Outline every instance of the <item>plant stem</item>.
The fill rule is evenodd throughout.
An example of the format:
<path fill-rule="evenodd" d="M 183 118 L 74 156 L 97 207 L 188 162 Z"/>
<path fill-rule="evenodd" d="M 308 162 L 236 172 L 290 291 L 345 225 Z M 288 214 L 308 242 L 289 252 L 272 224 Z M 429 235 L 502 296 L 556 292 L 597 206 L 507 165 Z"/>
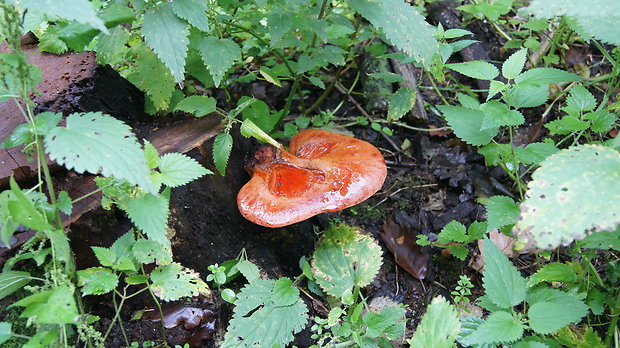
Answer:
<path fill-rule="evenodd" d="M 607 332 L 605 342 L 605 346 L 611 347 L 612 340 L 617 332 L 618 328 L 618 322 L 620 315 L 620 291 L 617 291 L 615 300 L 610 310 L 611 321 L 610 321 Z"/>

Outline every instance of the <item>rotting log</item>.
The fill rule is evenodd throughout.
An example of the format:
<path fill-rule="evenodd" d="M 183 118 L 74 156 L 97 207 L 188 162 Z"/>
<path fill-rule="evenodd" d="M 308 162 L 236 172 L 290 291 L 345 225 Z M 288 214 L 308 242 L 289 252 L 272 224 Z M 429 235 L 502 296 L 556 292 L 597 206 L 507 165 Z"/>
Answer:
<path fill-rule="evenodd" d="M 58 55 L 40 52 L 37 46 L 31 43 L 22 46 L 22 51 L 26 54 L 28 62 L 39 67 L 42 73 L 42 78 L 37 87 L 40 94 L 33 93 L 31 97 L 36 105 L 35 112 L 60 112 L 66 115 L 75 112 L 101 111 L 123 119 L 140 119 L 144 117 L 144 96 L 137 88 L 123 78 L 109 66 L 99 66 L 96 61 L 94 52 L 87 52 Z M 6 186 L 11 175 L 15 175 L 16 180 L 25 181 L 33 178 L 37 171 L 36 158 L 31 161 L 21 153 L 21 147 L 17 148 L 0 149 L 0 188 Z M 18 126 L 26 121 L 20 111 L 20 107 L 13 99 L 0 103 L 0 141 L 5 139 Z M 0 44 L 0 53 L 10 51 L 5 44 Z"/>

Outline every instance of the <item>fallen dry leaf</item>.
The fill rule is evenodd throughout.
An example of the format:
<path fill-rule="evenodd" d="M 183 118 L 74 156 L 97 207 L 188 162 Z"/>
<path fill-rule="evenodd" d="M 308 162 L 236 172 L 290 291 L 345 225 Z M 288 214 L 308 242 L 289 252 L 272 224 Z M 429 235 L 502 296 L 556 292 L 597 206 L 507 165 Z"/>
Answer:
<path fill-rule="evenodd" d="M 383 226 L 383 232 L 380 236 L 387 246 L 390 251 L 394 254 L 397 264 L 414 277 L 421 280 L 425 278 L 429 262 L 431 257 L 428 248 L 420 246 L 416 244 L 416 233 L 410 229 L 402 226 L 391 220 L 387 220 Z"/>
<path fill-rule="evenodd" d="M 489 238 L 498 248 L 503 254 L 509 258 L 515 257 L 514 244 L 516 240 L 513 238 L 505 235 L 497 230 L 494 230 L 489 233 Z M 481 273 L 484 267 L 484 257 L 483 240 L 478 240 L 478 248 L 480 252 L 475 254 L 471 257 L 468 265 L 475 270 Z"/>

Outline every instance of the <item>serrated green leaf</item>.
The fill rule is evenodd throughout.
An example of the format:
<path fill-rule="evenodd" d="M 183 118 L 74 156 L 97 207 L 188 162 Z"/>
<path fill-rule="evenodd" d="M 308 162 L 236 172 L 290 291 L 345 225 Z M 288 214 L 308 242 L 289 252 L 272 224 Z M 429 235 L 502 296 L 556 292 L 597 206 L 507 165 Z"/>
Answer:
<path fill-rule="evenodd" d="M 513 231 L 522 246 L 549 249 L 572 242 L 576 238 L 581 239 L 590 232 L 615 230 L 620 223 L 620 215 L 617 211 L 616 204 L 620 199 L 620 153 L 610 148 L 599 145 L 582 145 L 560 151 L 546 159 L 532 176 L 533 180 L 529 183 L 525 201 L 521 205 L 521 215 Z"/>
<path fill-rule="evenodd" d="M 290 280 L 286 278 L 277 281 L 266 279 L 259 279 L 245 286 L 237 295 L 233 317 L 230 322 L 223 347 L 249 347 L 262 346 L 267 347 L 284 346 L 293 340 L 293 334 L 300 332 L 305 326 L 308 318 L 306 306 L 299 296 L 299 291 L 289 284 Z M 273 299 L 277 285 L 280 289 L 277 294 L 287 293 L 287 300 L 292 304 L 277 306 Z"/>
<path fill-rule="evenodd" d="M 115 254 L 111 249 L 102 247 L 98 247 L 92 246 L 94 247 L 91 247 L 101 265 L 109 267 L 113 267 L 112 266 L 116 260 L 116 256 Z"/>
<path fill-rule="evenodd" d="M 514 79 L 517 84 L 525 83 L 537 85 L 541 86 L 545 86 L 549 84 L 561 82 L 566 82 L 579 81 L 583 79 L 580 76 L 566 71 L 554 68 L 533 68 L 522 73 Z"/>
<path fill-rule="evenodd" d="M 549 289 L 554 291 L 554 297 L 548 301 L 542 301 L 532 304 L 528 311 L 529 325 L 531 329 L 540 334 L 550 334 L 571 323 L 578 323 L 588 312 L 588 307 L 580 300 L 573 295 L 556 289 Z"/>
<path fill-rule="evenodd" d="M 97 62 L 102 65 L 107 64 L 114 64 L 119 63 L 127 49 L 126 45 L 130 37 L 130 35 L 124 27 L 119 25 L 112 29 L 108 35 L 100 34 L 98 38 L 96 46 L 97 58 Z"/>
<path fill-rule="evenodd" d="M 539 283 L 544 282 L 562 282 L 573 283 L 577 281 L 577 276 L 573 270 L 569 265 L 561 263 L 554 262 L 544 266 L 534 274 L 530 276 L 528 282 L 528 286 L 531 287 Z"/>
<path fill-rule="evenodd" d="M 214 97 L 194 95 L 185 98 L 177 103 L 173 111 L 182 111 L 193 114 L 197 117 L 202 117 L 215 111 L 216 109 L 216 101 Z"/>
<path fill-rule="evenodd" d="M 527 145 L 525 149 L 518 154 L 518 159 L 522 162 L 526 164 L 532 164 L 537 165 L 553 154 L 560 150 L 552 144 L 541 142 L 537 143 L 531 143 Z"/>
<path fill-rule="evenodd" d="M 293 285 L 292 281 L 288 278 L 279 278 L 274 285 L 271 297 L 271 301 L 273 301 L 274 306 L 279 307 L 286 306 L 290 306 L 296 303 L 299 299 L 299 290 L 295 287 Z"/>
<path fill-rule="evenodd" d="M 235 61 L 241 57 L 241 51 L 239 45 L 230 39 L 226 38 L 220 39 L 210 36 L 204 38 L 199 42 L 197 47 L 204 62 L 212 76 L 216 87 L 219 87 L 221 81 L 228 69 L 232 67 Z"/>
<path fill-rule="evenodd" d="M 66 127 L 56 127 L 45 136 L 45 149 L 51 159 L 62 165 L 79 173 L 89 172 L 95 174 L 100 173 L 104 176 L 113 176 L 124 179 L 149 191 L 154 191 L 154 186 L 149 177 L 150 170 L 147 165 L 144 153 L 130 129 L 126 124 L 100 112 L 81 114 L 75 113 L 66 117 Z"/>
<path fill-rule="evenodd" d="M 580 120 L 579 118 L 571 115 L 566 115 L 560 119 L 549 122 L 543 126 L 550 130 L 550 134 L 553 135 L 557 134 L 564 135 L 569 134 L 575 132 L 586 130 L 590 125 L 588 122 Z"/>
<path fill-rule="evenodd" d="M 228 133 L 220 133 L 215 137 L 212 150 L 214 163 L 220 175 L 224 176 L 226 173 L 226 169 L 229 157 L 232 150 L 233 142 L 232 136 Z"/>
<path fill-rule="evenodd" d="M 160 178 L 163 184 L 172 188 L 184 185 L 207 174 L 214 174 L 202 166 L 194 159 L 179 153 L 168 153 L 161 157 L 159 165 L 159 170 L 161 174 Z"/>
<path fill-rule="evenodd" d="M 460 63 L 446 64 L 445 66 L 462 74 L 469 77 L 478 79 L 483 80 L 492 80 L 499 75 L 499 70 L 492 64 L 487 62 L 481 61 L 469 61 L 471 62 Z"/>
<path fill-rule="evenodd" d="M 134 258 L 132 253 L 132 249 L 135 242 L 134 235 L 134 231 L 130 230 L 115 241 L 109 249 L 113 256 L 113 259 L 111 254 L 102 250 L 96 250 L 97 247 L 92 247 L 98 258 L 102 255 L 108 262 L 111 258 L 113 260 L 111 265 L 107 265 L 102 262 L 102 265 L 107 266 L 119 271 L 128 271 L 133 272 L 137 271 Z"/>
<path fill-rule="evenodd" d="M 415 103 L 416 99 L 416 93 L 415 89 L 411 89 L 406 87 L 400 87 L 398 91 L 391 95 L 389 105 L 387 118 L 391 121 L 397 120 L 404 116 L 408 112 L 412 109 Z"/>
<path fill-rule="evenodd" d="M 475 110 L 479 110 L 480 106 L 480 105 L 479 101 L 475 98 L 471 96 L 467 95 L 463 93 L 457 93 L 457 98 L 462 107 Z"/>
<path fill-rule="evenodd" d="M 601 109 L 594 112 L 584 115 L 583 119 L 587 120 L 591 123 L 591 127 L 592 131 L 602 133 L 606 133 L 610 131 L 614 127 L 618 121 L 618 115 L 609 111 L 605 109 Z"/>
<path fill-rule="evenodd" d="M 56 206 L 59 210 L 65 214 L 70 215 L 72 211 L 73 207 L 72 199 L 71 198 L 67 192 L 68 191 L 59 191 L 57 199 Z"/>
<path fill-rule="evenodd" d="M 547 102 L 549 90 L 546 84 L 541 86 L 530 84 L 518 84 L 511 87 L 503 96 L 503 100 L 510 106 L 514 108 L 527 108 L 539 106 Z"/>
<path fill-rule="evenodd" d="M 581 85 L 574 85 L 570 90 L 569 95 L 566 99 L 566 105 L 562 110 L 566 112 L 570 115 L 579 115 L 579 112 L 592 111 L 597 105 L 595 97 L 584 87 Z"/>
<path fill-rule="evenodd" d="M 324 83 L 319 77 L 315 76 L 311 76 L 307 79 L 314 85 L 322 89 L 325 89 L 325 85 Z"/>
<path fill-rule="evenodd" d="M 446 120 L 458 137 L 469 144 L 477 146 L 488 144 L 498 133 L 498 128 L 491 128 L 481 129 L 485 114 L 481 111 L 463 107 L 444 105 L 442 105 L 437 108 L 443 113 Z"/>
<path fill-rule="evenodd" d="M 268 18 L 269 29 L 272 42 L 275 43 L 279 41 L 289 30 L 293 24 L 295 16 L 278 8 L 276 11 L 271 12 Z"/>
<path fill-rule="evenodd" d="M 513 342 L 522 337 L 523 336 L 524 328 L 523 324 L 516 318 L 508 312 L 500 311 L 489 314 L 491 315 L 469 336 L 469 341 L 476 344 L 494 344 L 504 342 Z"/>
<path fill-rule="evenodd" d="M 184 267 L 177 263 L 172 263 L 167 265 L 157 267 L 150 275 L 152 283 L 153 291 L 158 297 L 164 301 L 175 301 L 185 297 L 197 296 L 201 294 L 209 295 L 210 291 L 206 283 L 200 279 L 199 274 L 192 270 Z"/>
<path fill-rule="evenodd" d="M 144 141 L 144 151 L 147 162 L 147 164 L 150 169 L 154 169 L 158 167 L 159 165 L 160 158 L 159 154 L 157 150 L 149 141 L 145 140 Z"/>
<path fill-rule="evenodd" d="M 484 319 L 474 316 L 468 316 L 460 319 L 461 324 L 461 328 L 459 334 L 457 338 L 458 343 L 465 347 L 482 348 L 494 348 L 497 347 L 493 344 L 477 344 L 470 339 L 471 334 L 477 330 L 480 325 L 484 322 Z"/>
<path fill-rule="evenodd" d="M 438 52 L 439 45 L 434 37 L 435 33 L 435 29 L 425 22 L 424 17 L 420 15 L 414 7 L 399 0 L 384 0 L 380 1 L 366 0 L 348 0 L 347 3 L 356 11 L 373 24 L 377 28 L 382 28 L 389 41 L 393 44 L 426 66 L 430 66 L 434 55 Z"/>
<path fill-rule="evenodd" d="M 457 244 L 455 245 L 452 244 L 448 246 L 451 255 L 462 261 L 464 261 L 466 258 L 468 254 L 468 250 L 465 246 Z"/>
<path fill-rule="evenodd" d="M 128 284 L 133 285 L 142 284 L 146 284 L 149 278 L 148 276 L 139 274 L 137 275 L 130 275 L 125 277 L 125 282 Z"/>
<path fill-rule="evenodd" d="M 267 81 L 279 87 L 283 87 L 282 86 L 281 82 L 275 73 L 270 69 L 265 67 L 261 67 L 259 71 L 259 72 L 263 78 Z"/>
<path fill-rule="evenodd" d="M 405 319 L 406 311 L 402 306 L 391 305 L 382 309 L 379 313 L 369 312 L 361 319 L 366 327 L 366 335 L 370 337 L 375 338 L 385 335 L 388 339 L 395 340 L 402 336 L 405 330 L 406 317 Z"/>
<path fill-rule="evenodd" d="M 142 30 L 145 40 L 148 45 L 164 64 L 167 66 L 175 80 L 180 83 L 184 80 L 185 64 L 189 41 L 188 37 L 189 33 L 189 27 L 187 23 L 176 16 L 173 10 L 173 5 L 168 2 L 161 2 L 146 11 L 143 17 Z"/>
<path fill-rule="evenodd" d="M 119 280 L 119 276 L 107 268 L 99 267 L 92 267 L 87 269 L 77 271 L 78 285 L 82 287 L 81 291 L 82 295 L 101 295 L 112 291 L 118 286 Z"/>
<path fill-rule="evenodd" d="M 620 46 L 620 26 L 618 22 L 619 17 L 617 12 L 613 12 L 605 11 L 604 13 L 600 12 L 596 17 L 578 17 L 573 21 L 571 20 L 567 21 L 572 29 L 585 39 L 588 40 L 593 37 L 599 40 L 615 46 Z"/>
<path fill-rule="evenodd" d="M 467 230 L 468 238 L 469 236 L 469 241 L 473 241 L 481 239 L 483 239 L 487 232 L 488 222 L 486 221 L 475 221 L 470 224 L 470 225 Z"/>
<path fill-rule="evenodd" d="M 340 299 L 349 299 L 355 286 L 363 287 L 371 283 L 376 275 L 382 262 L 382 254 L 381 249 L 373 238 L 363 234 L 354 228 L 346 225 L 333 225 L 324 233 L 324 239 L 314 253 L 312 263 L 315 280 L 326 293 Z"/>
<path fill-rule="evenodd" d="M 496 80 L 491 80 L 489 90 L 486 101 L 487 100 L 488 101 L 497 94 L 502 92 L 509 88 L 510 85 Z"/>
<path fill-rule="evenodd" d="M 15 271 L 7 270 L 0 273 L 0 300 L 20 289 L 24 286 L 29 283 L 32 278 L 29 273 L 21 271 Z"/>
<path fill-rule="evenodd" d="M 11 306 L 25 307 L 19 318 L 24 318 L 37 317 L 37 321 L 42 324 L 76 324 L 79 317 L 74 297 L 74 289 L 68 285 L 61 285 L 50 290 L 36 293 L 20 300 L 12 304 Z"/>
<path fill-rule="evenodd" d="M 12 331 L 12 323 L 8 322 L 0 322 L 0 344 L 4 343 L 10 339 L 13 336 Z"/>
<path fill-rule="evenodd" d="M 174 78 L 169 70 L 153 51 L 144 46 L 139 49 L 136 58 L 135 66 L 130 71 L 126 78 L 133 84 L 141 90 L 145 92 L 152 102 L 157 110 L 167 110 L 174 90 L 176 85 Z"/>
<path fill-rule="evenodd" d="M 257 126 L 262 130 L 267 133 L 272 132 L 279 121 L 279 113 L 272 113 L 266 103 L 260 100 L 255 100 L 242 111 L 242 115 L 244 120 L 249 119 Z M 239 103 L 243 103 L 246 101 L 252 100 L 248 97 L 245 96 L 239 99 Z"/>
<path fill-rule="evenodd" d="M 138 239 L 133 245 L 132 250 L 133 255 L 137 261 L 143 264 L 147 264 L 155 262 L 159 265 L 166 265 L 172 263 L 172 252 L 161 244 L 153 240 L 142 239 Z"/>
<path fill-rule="evenodd" d="M 20 7 L 36 13 L 45 13 L 52 18 L 61 18 L 86 24 L 104 32 L 107 32 L 104 22 L 98 17 L 94 8 L 91 2 L 87 0 L 22 0 L 20 3 Z"/>
<path fill-rule="evenodd" d="M 485 204 L 485 208 L 487 212 L 487 219 L 488 223 L 487 230 L 489 232 L 498 228 L 516 223 L 518 217 L 520 212 L 519 208 L 513 200 L 512 198 L 505 196 L 501 196 L 493 196 L 488 199 Z"/>
<path fill-rule="evenodd" d="M 368 75 L 369 79 L 370 78 L 380 79 L 386 82 L 391 83 L 404 82 L 404 77 L 398 74 L 387 72 L 383 72 L 385 73 L 373 73 Z"/>
<path fill-rule="evenodd" d="M 8 200 L 6 204 L 11 217 L 14 222 L 21 224 L 29 228 L 40 231 L 49 230 L 53 228 L 47 220 L 46 216 L 35 207 L 31 199 L 20 189 L 13 176 L 11 176 L 9 180 L 11 191 L 15 200 Z"/>
<path fill-rule="evenodd" d="M 526 296 L 526 281 L 508 259 L 489 238 L 484 238 L 484 258 L 485 262 L 483 274 L 483 284 L 486 295 L 490 298 L 493 303 L 502 308 L 510 308 L 523 302 Z"/>
<path fill-rule="evenodd" d="M 480 108 L 484 114 L 484 118 L 480 129 L 494 129 L 503 126 L 519 126 L 525 122 L 524 116 L 518 110 L 510 110 L 507 105 L 499 101 L 494 100 L 481 104 Z"/>
<path fill-rule="evenodd" d="M 416 330 L 413 336 L 408 342 L 412 348 L 452 348 L 460 329 L 460 325 L 456 310 L 443 297 L 439 296 L 433 299 Z"/>
<path fill-rule="evenodd" d="M 527 49 L 524 48 L 519 50 L 511 55 L 502 65 L 502 75 L 507 79 L 515 79 L 521 72 L 525 64 L 527 56 Z"/>
<path fill-rule="evenodd" d="M 466 234 L 466 227 L 462 224 L 455 220 L 451 220 L 448 224 L 444 226 L 440 232 L 437 237 L 437 242 L 441 244 L 447 244 L 453 242 L 461 243 L 465 242 L 469 239 Z"/>
<path fill-rule="evenodd" d="M 297 72 L 298 74 L 302 74 L 307 72 L 313 69 L 319 65 L 319 62 L 310 55 L 305 53 L 304 53 L 300 55 L 300 56 L 297 63 Z"/>
<path fill-rule="evenodd" d="M 237 263 L 235 267 L 246 279 L 247 281 L 251 283 L 260 278 L 260 271 L 258 267 L 253 263 L 249 261 L 245 260 L 242 260 Z"/>
<path fill-rule="evenodd" d="M 207 2 L 199 0 L 175 0 L 172 4 L 172 8 L 174 12 L 177 16 L 186 20 L 195 27 L 204 32 L 208 32 L 210 31 L 208 19 L 206 12 L 208 9 Z"/>
<path fill-rule="evenodd" d="M 443 37 L 447 39 L 451 39 L 458 38 L 469 35 L 474 35 L 473 33 L 467 30 L 463 29 L 457 29 L 450 29 L 446 30 L 443 34 Z"/>
<path fill-rule="evenodd" d="M 126 211 L 128 216 L 136 226 L 142 230 L 147 235 L 149 239 L 165 245 L 169 245 L 169 240 L 167 239 L 166 230 L 169 211 L 168 210 L 168 200 L 162 196 L 148 193 L 132 197 L 127 200 Z"/>
<path fill-rule="evenodd" d="M 519 341 L 514 343 L 511 347 L 512 348 L 548 348 L 550 347 L 546 344 L 540 342 L 534 341 Z"/>

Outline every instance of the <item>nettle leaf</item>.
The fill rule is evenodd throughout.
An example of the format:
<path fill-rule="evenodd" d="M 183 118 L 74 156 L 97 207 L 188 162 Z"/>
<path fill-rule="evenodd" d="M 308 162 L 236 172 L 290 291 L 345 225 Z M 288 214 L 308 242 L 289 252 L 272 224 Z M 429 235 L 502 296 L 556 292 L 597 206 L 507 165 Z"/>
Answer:
<path fill-rule="evenodd" d="M 424 17 L 418 13 L 416 9 L 412 6 L 399 0 L 385 0 L 381 1 L 365 0 L 348 0 L 347 3 L 356 11 L 373 24 L 377 28 L 381 28 L 384 32 L 387 38 L 396 46 L 426 66 L 430 66 L 434 55 L 438 53 L 439 45 L 435 38 L 435 29 L 425 22 Z"/>
<path fill-rule="evenodd" d="M 193 114 L 198 117 L 202 117 L 215 111 L 216 109 L 216 102 L 215 98 L 207 96 L 202 96 L 194 95 L 185 98 L 177 103 L 173 111 L 182 111 Z"/>
<path fill-rule="evenodd" d="M 606 133 L 610 131 L 615 125 L 618 121 L 618 115 L 609 111 L 605 109 L 601 109 L 591 113 L 587 113 L 583 118 L 587 120 L 591 123 L 591 130 L 595 132 Z"/>
<path fill-rule="evenodd" d="M 221 81 L 228 69 L 231 68 L 236 60 L 240 59 L 241 55 L 241 51 L 239 45 L 232 40 L 227 38 L 219 39 L 212 36 L 205 37 L 198 43 L 197 47 L 204 62 L 212 76 L 216 87 L 219 87 Z"/>
<path fill-rule="evenodd" d="M 492 64 L 487 62 L 481 61 L 469 61 L 471 62 L 460 63 L 446 64 L 445 66 L 462 74 L 469 77 L 482 80 L 492 80 L 499 75 L 499 70 Z"/>
<path fill-rule="evenodd" d="M 0 300 L 7 296 L 22 288 L 29 283 L 32 278 L 29 273 L 20 271 L 15 271 L 7 270 L 0 273 Z"/>
<path fill-rule="evenodd" d="M 163 196 L 148 193 L 132 197 L 127 200 L 126 211 L 128 216 L 136 226 L 142 230 L 150 239 L 165 245 L 169 245 L 169 240 L 167 239 L 166 230 L 169 211 L 168 208 L 168 200 Z"/>
<path fill-rule="evenodd" d="M 441 244 L 447 244 L 453 242 L 462 243 L 467 242 L 469 238 L 466 234 L 466 227 L 461 223 L 455 220 L 451 220 L 448 224 L 444 226 L 440 232 L 437 237 L 437 242 Z"/>
<path fill-rule="evenodd" d="M 539 106 L 545 103 L 548 98 L 549 89 L 547 85 L 527 84 L 517 84 L 508 89 L 508 91 L 503 95 L 503 99 L 506 103 L 514 108 L 526 108 Z"/>
<path fill-rule="evenodd" d="M 523 302 L 526 296 L 526 280 L 512 264 L 509 260 L 497 247 L 489 238 L 484 238 L 484 258 L 485 262 L 483 274 L 483 284 L 486 294 L 494 304 L 502 308 L 510 308 Z"/>
<path fill-rule="evenodd" d="M 520 84 L 524 83 L 531 84 L 535 84 L 541 86 L 545 86 L 553 83 L 578 81 L 582 80 L 582 77 L 572 73 L 567 72 L 567 71 L 554 68 L 533 68 L 522 73 L 515 78 L 515 83 Z"/>
<path fill-rule="evenodd" d="M 172 188 L 184 185 L 207 174 L 214 174 L 202 166 L 194 159 L 179 153 L 169 153 L 161 157 L 159 165 L 160 179 L 164 185 Z"/>
<path fill-rule="evenodd" d="M 206 12 L 208 9 L 207 2 L 199 0 L 175 0 L 172 4 L 172 8 L 174 12 L 177 16 L 186 20 L 195 27 L 199 29 L 204 32 L 208 32 L 210 31 L 208 19 Z"/>
<path fill-rule="evenodd" d="M 460 319 L 461 327 L 460 331 L 458 335 L 457 340 L 461 345 L 465 347 L 484 348 L 494 348 L 497 346 L 494 344 L 481 344 L 477 343 L 470 338 L 471 336 L 479 327 L 484 321 L 482 318 L 474 316 L 468 316 Z"/>
<path fill-rule="evenodd" d="M 126 44 L 131 36 L 124 27 L 119 25 L 112 29 L 111 29 L 109 34 L 100 34 L 98 38 L 96 46 L 97 58 L 97 62 L 102 65 L 119 63 L 123 54 L 127 51 Z"/>
<path fill-rule="evenodd" d="M 222 347 L 251 347 L 262 346 L 266 347 L 285 346 L 294 339 L 293 335 L 301 331 L 305 326 L 308 319 L 307 308 L 299 296 L 299 290 L 293 286 L 291 280 L 287 278 L 282 278 L 276 281 L 268 279 L 257 279 L 242 288 L 238 295 L 230 324 Z"/>
<path fill-rule="evenodd" d="M 479 146 L 488 144 L 498 133 L 498 128 L 488 128 L 482 129 L 482 124 L 486 115 L 480 110 L 476 110 L 464 107 L 441 105 L 437 108 L 443 113 L 446 120 L 458 137 L 470 145 Z"/>
<path fill-rule="evenodd" d="M 516 222 L 520 212 L 519 208 L 512 198 L 505 196 L 496 195 L 498 196 L 493 196 L 488 199 L 485 204 L 485 208 L 487 212 L 487 219 L 488 223 L 487 230 L 489 232 L 504 226 L 511 225 Z"/>
<path fill-rule="evenodd" d="M 376 338 L 384 335 L 391 340 L 396 340 L 404 334 L 406 321 L 405 314 L 406 316 L 406 310 L 401 306 L 392 305 L 384 308 L 378 313 L 372 312 L 368 312 L 363 318 L 363 322 L 366 327 L 366 336 L 369 337 Z"/>
<path fill-rule="evenodd" d="M 314 276 L 316 281 L 326 293 L 350 303 L 353 289 L 357 286 L 363 287 L 371 283 L 378 271 L 382 262 L 382 254 L 381 249 L 373 238 L 363 234 L 355 228 L 345 225 L 333 225 L 324 233 L 324 239 L 314 253 L 312 263 Z"/>
<path fill-rule="evenodd" d="M 86 24 L 107 33 L 107 29 L 103 21 L 99 18 L 91 2 L 87 0 L 22 0 L 20 3 L 20 7 L 35 13 L 45 13 L 50 17 L 54 18 L 55 17 Z"/>
<path fill-rule="evenodd" d="M 416 99 L 416 93 L 415 89 L 411 89 L 406 87 L 400 87 L 398 91 L 391 95 L 390 98 L 387 118 L 391 121 L 400 119 L 402 117 L 412 109 L 415 103 Z"/>
<path fill-rule="evenodd" d="M 413 336 L 408 342 L 412 348 L 426 348 L 430 347 L 439 348 L 452 348 L 459 332 L 460 326 L 457 313 L 453 306 L 448 303 L 443 297 L 439 296 L 433 299 L 416 330 Z"/>
<path fill-rule="evenodd" d="M 540 168 L 533 173 L 533 180 L 529 183 L 525 201 L 520 205 L 521 213 L 520 218 L 513 231 L 518 237 L 520 247 L 552 249 L 561 244 L 567 245 L 575 239 L 583 239 L 589 232 L 606 231 L 614 231 L 620 224 L 620 215 L 617 210 L 617 203 L 620 199 L 620 153 L 610 148 L 599 145 L 582 145 L 560 151 L 543 161 Z"/>
<path fill-rule="evenodd" d="M 277 10 L 271 12 L 268 17 L 268 27 L 270 31 L 271 41 L 274 43 L 278 42 L 289 30 L 292 27 L 295 17 L 293 14 L 286 12 L 279 8 L 275 9 Z"/>
<path fill-rule="evenodd" d="M 557 134 L 564 135 L 588 129 L 590 125 L 588 122 L 580 120 L 578 117 L 571 115 L 566 115 L 560 119 L 549 122 L 543 126 L 550 130 L 550 134 L 553 135 Z"/>
<path fill-rule="evenodd" d="M 528 286 L 531 287 L 539 283 L 544 282 L 562 282 L 573 283 L 577 281 L 577 276 L 571 266 L 563 263 L 554 262 L 548 264 L 544 266 L 540 269 L 534 274 L 530 276 L 528 282 Z"/>
<path fill-rule="evenodd" d="M 201 294 L 209 295 L 210 291 L 206 283 L 200 279 L 199 274 L 192 270 L 184 267 L 177 263 L 171 263 L 167 265 L 157 267 L 150 275 L 152 283 L 153 291 L 158 297 L 164 301 L 175 301 L 185 297 L 197 296 Z"/>
<path fill-rule="evenodd" d="M 502 68 L 502 75 L 507 79 L 515 79 L 521 72 L 525 65 L 526 60 L 527 56 L 527 50 L 528 49 L 524 48 L 514 53 L 503 63 Z"/>
<path fill-rule="evenodd" d="M 542 142 L 528 144 L 525 149 L 518 154 L 518 159 L 525 164 L 532 164 L 537 165 L 553 154 L 560 150 L 554 145 L 550 143 Z"/>
<path fill-rule="evenodd" d="M 138 239 L 132 247 L 132 251 L 133 255 L 137 261 L 143 264 L 147 264 L 155 262 L 159 265 L 166 265 L 172 263 L 172 252 L 161 244 L 157 242 L 152 240 L 142 239 Z"/>
<path fill-rule="evenodd" d="M 572 294 L 556 289 L 545 289 L 554 295 L 545 301 L 539 301 L 531 305 L 528 311 L 529 325 L 531 329 L 540 334 L 550 334 L 572 323 L 578 323 L 588 312 L 588 306 Z"/>
<path fill-rule="evenodd" d="M 468 338 L 468 341 L 477 344 L 494 344 L 504 342 L 513 342 L 522 337 L 524 330 L 524 325 L 510 313 L 502 311 L 498 311 L 490 314 L 488 318 L 483 322 L 479 326 Z"/>
<path fill-rule="evenodd" d="M 508 84 L 506 84 L 500 81 L 495 80 L 491 80 L 488 93 L 486 101 L 487 100 L 488 101 L 496 95 L 508 89 L 511 86 Z"/>
<path fill-rule="evenodd" d="M 138 51 L 135 64 L 131 69 L 129 74 L 126 77 L 129 81 L 141 90 L 145 92 L 154 105 L 157 110 L 167 110 L 174 90 L 175 90 L 176 83 L 170 71 L 158 57 L 156 54 L 145 46 L 143 46 Z"/>
<path fill-rule="evenodd" d="M 480 105 L 480 109 L 484 112 L 484 118 L 482 124 L 482 129 L 494 129 L 503 126 L 519 126 L 525 122 L 524 116 L 518 110 L 510 110 L 507 105 L 499 101 L 493 100 Z"/>
<path fill-rule="evenodd" d="M 118 286 L 119 276 L 107 268 L 99 267 L 93 267 L 86 269 L 77 271 L 78 285 L 82 287 L 81 291 L 82 295 L 101 295 L 112 291 Z"/>
<path fill-rule="evenodd" d="M 28 318 L 36 316 L 39 324 L 77 324 L 77 320 L 79 319 L 79 315 L 74 297 L 74 289 L 68 285 L 61 285 L 52 289 L 34 294 L 22 299 L 10 306 L 26 307 L 19 318 Z"/>
<path fill-rule="evenodd" d="M 590 111 L 594 110 L 597 105 L 595 97 L 584 87 L 581 85 L 574 85 L 570 90 L 569 96 L 566 99 L 566 105 L 561 109 L 570 115 L 579 115 L 579 112 Z"/>
<path fill-rule="evenodd" d="M 149 191 L 154 191 L 154 186 L 149 177 L 150 171 L 144 153 L 130 129 L 126 124 L 108 115 L 96 111 L 83 114 L 75 113 L 66 117 L 66 127 L 56 127 L 45 136 L 45 148 L 51 159 L 62 165 L 79 173 L 89 172 L 95 174 L 100 173 L 104 176 L 112 176 L 126 180 Z"/>
<path fill-rule="evenodd" d="M 214 163 L 220 175 L 224 176 L 230 154 L 232 150 L 233 142 L 232 136 L 228 133 L 220 133 L 215 137 L 212 150 Z"/>
<path fill-rule="evenodd" d="M 184 80 L 185 66 L 189 41 L 189 27 L 187 23 L 176 16 L 173 10 L 173 5 L 168 2 L 162 2 L 146 11 L 143 17 L 142 30 L 145 40 L 148 45 L 168 68 L 177 82 L 181 82 Z"/>

